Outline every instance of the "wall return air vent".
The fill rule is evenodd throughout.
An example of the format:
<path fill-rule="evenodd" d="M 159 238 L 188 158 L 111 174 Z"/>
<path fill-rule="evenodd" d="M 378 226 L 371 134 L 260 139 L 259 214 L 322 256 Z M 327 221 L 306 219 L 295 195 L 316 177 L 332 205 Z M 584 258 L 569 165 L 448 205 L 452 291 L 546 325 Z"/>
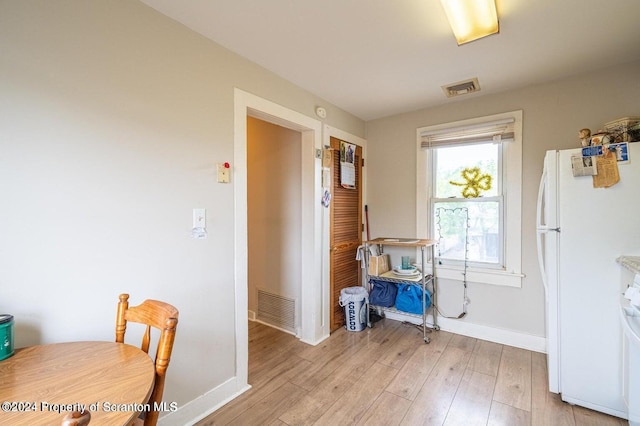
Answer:
<path fill-rule="evenodd" d="M 477 78 L 472 78 L 474 79 L 467 80 L 444 86 L 442 88 L 447 97 L 453 97 L 457 96 L 476 92 L 481 90 Z"/>
<path fill-rule="evenodd" d="M 295 334 L 296 318 L 295 299 L 289 298 L 272 293 L 265 290 L 258 289 L 258 308 L 257 319 L 262 322 Z"/>

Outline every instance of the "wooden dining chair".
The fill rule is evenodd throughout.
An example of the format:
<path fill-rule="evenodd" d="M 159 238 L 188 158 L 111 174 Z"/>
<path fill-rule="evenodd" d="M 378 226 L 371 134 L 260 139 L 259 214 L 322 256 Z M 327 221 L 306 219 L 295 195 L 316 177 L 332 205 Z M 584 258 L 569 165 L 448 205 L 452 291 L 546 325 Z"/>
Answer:
<path fill-rule="evenodd" d="M 162 301 L 152 300 L 146 300 L 138 306 L 130 307 L 128 302 L 129 294 L 120 294 L 118 303 L 116 321 L 116 342 L 123 343 L 128 322 L 140 323 L 146 325 L 146 330 L 142 339 L 141 349 L 148 354 L 151 337 L 151 327 L 160 331 L 155 357 L 155 381 L 151 396 L 148 402 L 151 406 L 151 410 L 143 414 L 144 420 L 138 419 L 133 424 L 143 424 L 147 426 L 156 425 L 159 415 L 159 411 L 153 409 L 161 404 L 165 380 L 166 371 L 169 364 L 175 336 L 179 312 L 175 307 Z"/>
<path fill-rule="evenodd" d="M 89 425 L 91 418 L 91 413 L 87 410 L 81 411 L 83 412 L 77 411 L 73 411 L 66 414 L 63 419 L 62 426 L 85 426 Z"/>

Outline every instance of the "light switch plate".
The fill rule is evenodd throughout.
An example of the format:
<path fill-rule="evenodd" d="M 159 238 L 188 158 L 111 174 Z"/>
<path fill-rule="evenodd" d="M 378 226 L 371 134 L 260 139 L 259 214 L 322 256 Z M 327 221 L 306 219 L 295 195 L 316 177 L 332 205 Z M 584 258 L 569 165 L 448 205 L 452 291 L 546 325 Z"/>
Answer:
<path fill-rule="evenodd" d="M 206 228 L 206 210 L 203 208 L 194 208 L 193 211 L 193 228 Z"/>

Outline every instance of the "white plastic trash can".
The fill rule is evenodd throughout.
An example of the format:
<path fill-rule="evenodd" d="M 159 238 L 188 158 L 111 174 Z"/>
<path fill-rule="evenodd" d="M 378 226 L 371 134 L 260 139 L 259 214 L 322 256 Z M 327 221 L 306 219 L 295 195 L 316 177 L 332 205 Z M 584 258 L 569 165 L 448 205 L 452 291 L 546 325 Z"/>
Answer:
<path fill-rule="evenodd" d="M 363 287 L 348 287 L 341 290 L 339 302 L 340 306 L 344 307 L 346 327 L 347 331 L 361 331 L 366 328 L 367 324 L 368 294 L 367 290 Z"/>

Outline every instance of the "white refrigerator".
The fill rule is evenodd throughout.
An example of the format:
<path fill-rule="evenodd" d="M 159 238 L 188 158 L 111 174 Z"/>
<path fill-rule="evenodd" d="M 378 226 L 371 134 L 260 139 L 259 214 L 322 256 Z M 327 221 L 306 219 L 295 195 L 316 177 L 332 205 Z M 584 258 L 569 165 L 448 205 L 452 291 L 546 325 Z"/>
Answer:
<path fill-rule="evenodd" d="M 615 260 L 620 255 L 640 255 L 640 142 L 629 143 L 628 162 L 618 164 L 620 182 L 608 188 L 594 188 L 592 176 L 573 176 L 570 157 L 581 153 L 581 149 L 550 151 L 546 153 L 538 197 L 537 220 L 538 257 L 545 286 L 547 355 L 550 392 L 559 393 L 564 401 L 623 418 L 628 418 L 622 395 L 622 337 L 619 314 L 622 289 L 620 267 Z"/>

